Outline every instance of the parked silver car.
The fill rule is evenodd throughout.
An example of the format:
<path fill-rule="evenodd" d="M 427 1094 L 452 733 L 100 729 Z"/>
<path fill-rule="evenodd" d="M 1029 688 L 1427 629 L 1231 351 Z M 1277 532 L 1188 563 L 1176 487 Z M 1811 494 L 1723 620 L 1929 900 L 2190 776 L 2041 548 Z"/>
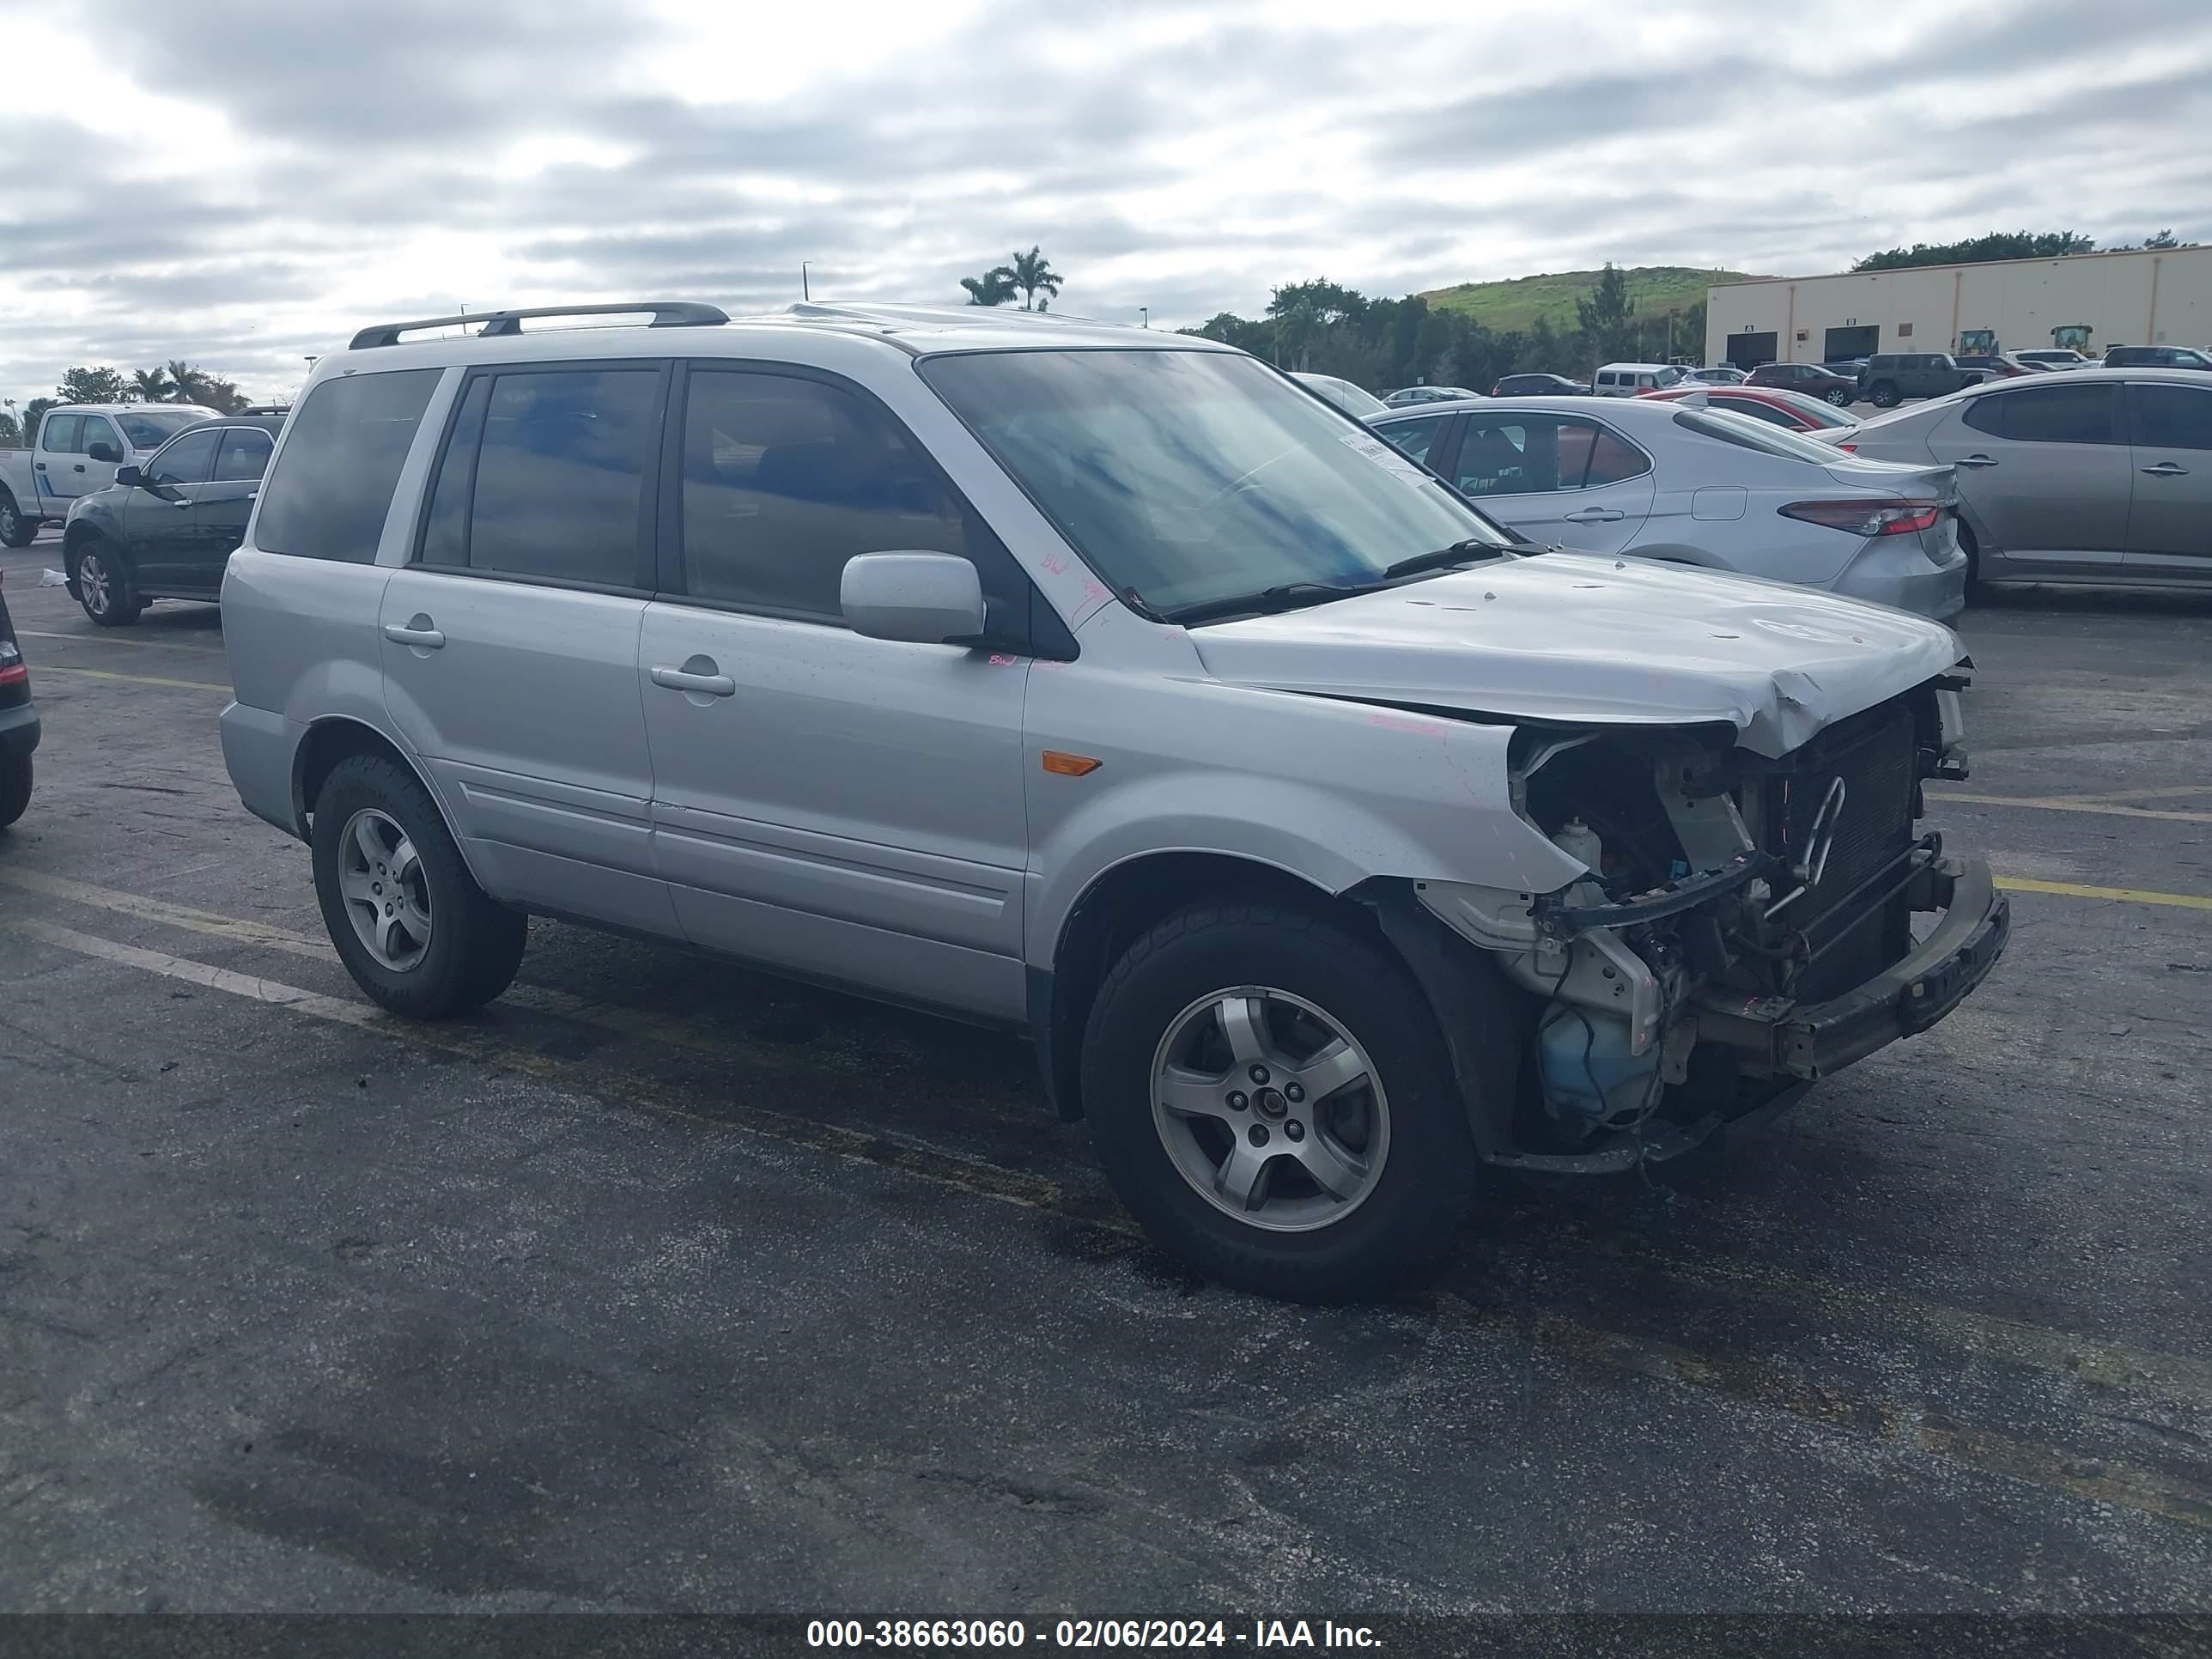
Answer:
<path fill-rule="evenodd" d="M 2089 369 L 2001 380 L 1817 437 L 1862 457 L 1913 465 L 1935 463 L 1956 469 L 1961 539 L 1974 580 L 2212 585 L 2212 378 L 2185 368 Z"/>
<path fill-rule="evenodd" d="M 1675 399 L 1507 398 L 1396 412 L 1375 419 L 1372 428 L 1443 477 L 1492 515 L 1535 543 L 1722 569 L 1814 587 L 1942 619 L 1963 606 L 1968 562 L 1957 544 L 1953 478 L 1945 466 L 1873 465 L 1765 422 L 1706 405 L 1694 391 Z"/>
<path fill-rule="evenodd" d="M 372 326 L 315 365 L 223 585 L 224 638 L 236 695 L 219 722 L 228 773 L 250 810 L 307 842 L 325 926 L 355 981 L 388 1010 L 436 1018 L 497 997 L 518 970 L 532 912 L 697 947 L 1030 1036 L 1058 1109 L 1085 1118 L 1115 1190 L 1159 1242 L 1230 1283 L 1308 1299 L 1372 1291 L 1451 1243 L 1482 1161 L 1569 1172 L 1623 1170 L 1672 1155 L 1947 1014 L 1991 970 L 2009 925 L 1987 868 L 1916 831 L 1922 778 L 1963 775 L 1960 642 L 1945 628 L 1898 611 L 1714 574 L 1528 550 L 1371 432 L 1240 351 L 1190 337 L 969 309 L 816 306 L 738 322 L 703 304 L 587 307 L 651 316 L 653 326 L 524 331 L 530 312 Z"/>

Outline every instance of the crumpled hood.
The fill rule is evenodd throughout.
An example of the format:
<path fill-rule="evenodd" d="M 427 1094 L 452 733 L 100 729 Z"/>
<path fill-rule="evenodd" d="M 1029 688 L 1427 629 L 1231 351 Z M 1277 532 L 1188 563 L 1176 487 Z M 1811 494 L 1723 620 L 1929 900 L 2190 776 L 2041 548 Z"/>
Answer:
<path fill-rule="evenodd" d="M 1554 553 L 1504 562 L 1287 613 L 1195 628 L 1188 635 L 1208 672 L 1233 684 L 1550 721 L 1599 725 L 1674 725 L 1725 721 L 1738 728 L 1740 744 L 1769 757 L 1792 751 L 1824 727 L 1943 672 L 1965 654 L 1950 629 L 1913 615 L 1794 586 L 1613 556 Z"/>

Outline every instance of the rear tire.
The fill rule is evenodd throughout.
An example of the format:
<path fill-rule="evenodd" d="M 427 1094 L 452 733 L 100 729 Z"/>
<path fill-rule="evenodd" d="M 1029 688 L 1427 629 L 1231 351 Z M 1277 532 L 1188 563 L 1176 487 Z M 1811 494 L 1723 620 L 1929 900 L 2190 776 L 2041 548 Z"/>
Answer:
<path fill-rule="evenodd" d="M 21 817 L 27 807 L 33 787 L 33 763 L 31 756 L 25 754 L 0 761 L 0 830 L 10 826 Z"/>
<path fill-rule="evenodd" d="M 35 539 L 39 525 L 22 513 L 10 495 L 0 492 L 0 543 L 11 550 L 27 547 Z"/>
<path fill-rule="evenodd" d="M 419 781 L 399 763 L 384 755 L 355 755 L 333 767 L 316 799 L 311 831 L 315 887 L 327 930 L 346 969 L 370 999 L 393 1012 L 424 1020 L 443 1018 L 472 1011 L 501 994 L 514 977 L 526 945 L 528 918 L 492 902 L 471 877 L 434 803 Z"/>
<path fill-rule="evenodd" d="M 64 560 L 70 588 L 88 617 L 97 625 L 106 627 L 128 626 L 137 622 L 145 604 L 137 594 L 133 573 L 125 556 L 103 537 L 88 534 L 76 550 Z"/>
<path fill-rule="evenodd" d="M 1840 410 L 1848 408 L 1855 399 L 1852 389 L 1839 387 L 1832 389 L 1825 395 L 1825 400 L 1832 406 Z"/>
<path fill-rule="evenodd" d="M 1980 579 L 1978 544 L 1971 528 L 1961 517 L 1957 523 L 1958 540 L 1967 558 L 1967 568 L 1965 588 L 1965 601 L 1970 606 L 1984 603 L 1988 598 L 1988 590 Z"/>
<path fill-rule="evenodd" d="M 1083 1100 L 1099 1158 L 1121 1199 L 1156 1243 L 1206 1274 L 1239 1289 L 1301 1301 L 1326 1302 L 1379 1294 L 1448 1248 L 1472 1203 L 1477 1154 L 1444 1043 L 1422 992 L 1395 957 L 1361 934 L 1302 908 L 1233 898 L 1191 907 L 1158 923 L 1127 951 L 1098 991 L 1082 1050 Z"/>

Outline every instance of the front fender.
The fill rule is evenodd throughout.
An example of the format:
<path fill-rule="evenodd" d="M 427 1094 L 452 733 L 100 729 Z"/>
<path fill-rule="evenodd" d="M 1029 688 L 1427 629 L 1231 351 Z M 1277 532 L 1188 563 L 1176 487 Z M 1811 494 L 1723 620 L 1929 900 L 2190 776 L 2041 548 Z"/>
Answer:
<path fill-rule="evenodd" d="M 1244 860 L 1294 875 L 1333 895 L 1377 877 L 1464 882 L 1547 893 L 1587 872 L 1511 808 L 1507 752 L 1516 729 L 1304 694 L 1249 690 L 1206 680 L 1123 680 L 1071 664 L 1067 671 L 1034 675 L 1030 696 L 1029 769 L 1032 860 L 1025 915 L 1025 957 L 1033 966 L 1050 968 L 1066 920 L 1086 891 L 1115 867 L 1150 854 L 1196 852 Z M 1102 762 L 1090 775 L 1074 778 L 1042 770 L 1042 750 L 1071 750 Z"/>

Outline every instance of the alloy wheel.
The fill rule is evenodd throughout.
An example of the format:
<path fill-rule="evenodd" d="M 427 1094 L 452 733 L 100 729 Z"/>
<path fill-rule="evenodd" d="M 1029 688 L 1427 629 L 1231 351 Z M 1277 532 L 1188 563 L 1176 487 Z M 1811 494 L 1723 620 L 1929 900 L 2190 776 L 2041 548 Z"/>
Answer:
<path fill-rule="evenodd" d="M 1310 1001 L 1279 989 L 1249 986 L 1216 990 L 1192 1002 L 1170 1022 L 1152 1065 L 1153 1119 L 1163 1146 L 1187 1183 L 1212 1206 L 1245 1224 L 1272 1231 L 1309 1231 L 1340 1221 L 1373 1194 L 1389 1151 L 1389 1109 L 1379 1073 L 1361 1045 L 1339 1022 Z"/>
<path fill-rule="evenodd" d="M 113 599 L 112 580 L 98 554 L 88 551 L 81 556 L 78 566 L 78 592 L 84 608 L 94 617 L 108 615 Z"/>
<path fill-rule="evenodd" d="M 433 919 L 425 869 L 412 841 L 393 818 L 378 809 L 363 807 L 349 819 L 339 844 L 338 885 L 345 911 L 362 945 L 381 966 L 398 973 L 418 967 L 428 950 L 433 934 Z"/>

